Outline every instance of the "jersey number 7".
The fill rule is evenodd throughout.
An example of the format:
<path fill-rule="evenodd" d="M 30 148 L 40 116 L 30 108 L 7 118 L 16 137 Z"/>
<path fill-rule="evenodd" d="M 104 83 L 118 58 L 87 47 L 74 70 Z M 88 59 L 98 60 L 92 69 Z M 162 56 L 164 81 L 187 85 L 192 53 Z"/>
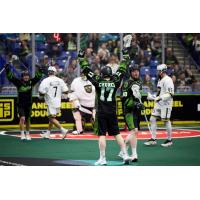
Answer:
<path fill-rule="evenodd" d="M 56 97 L 57 91 L 57 86 L 56 86 L 52 88 L 55 88 L 55 92 L 54 97 Z"/>

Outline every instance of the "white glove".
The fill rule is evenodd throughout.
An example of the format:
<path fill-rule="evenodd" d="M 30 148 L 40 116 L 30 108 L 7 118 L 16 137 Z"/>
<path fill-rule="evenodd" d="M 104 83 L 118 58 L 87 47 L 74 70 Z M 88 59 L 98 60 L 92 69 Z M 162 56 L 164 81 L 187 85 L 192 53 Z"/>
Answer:
<path fill-rule="evenodd" d="M 155 100 L 156 97 L 150 93 L 148 91 L 147 100 Z"/>
<path fill-rule="evenodd" d="M 124 47 L 126 48 L 131 46 L 132 36 L 133 35 L 128 34 L 130 35 L 126 35 L 123 39 L 124 43 Z"/>

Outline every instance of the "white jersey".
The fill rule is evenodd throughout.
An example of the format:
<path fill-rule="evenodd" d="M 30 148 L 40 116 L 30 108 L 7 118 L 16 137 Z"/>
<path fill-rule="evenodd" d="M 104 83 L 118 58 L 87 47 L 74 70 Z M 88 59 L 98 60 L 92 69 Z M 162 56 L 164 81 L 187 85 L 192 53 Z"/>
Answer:
<path fill-rule="evenodd" d="M 68 87 L 67 86 L 63 80 L 55 76 L 50 76 L 46 78 L 45 78 L 41 83 L 39 87 L 39 92 L 43 94 L 45 94 L 45 96 L 44 96 L 46 104 L 51 107 L 57 108 L 61 107 L 61 97 L 63 92 L 67 92 L 68 91 Z"/>
<path fill-rule="evenodd" d="M 162 96 L 163 94 L 170 93 L 168 94 L 174 95 L 174 85 L 172 79 L 167 75 L 165 76 L 160 80 L 159 79 L 157 86 L 159 90 L 160 87 L 160 92 L 159 96 Z M 165 100 L 161 100 L 157 103 L 161 106 L 167 106 L 172 107 L 173 103 L 173 99 L 172 96 L 169 99 Z"/>
<path fill-rule="evenodd" d="M 70 100 L 78 99 L 80 103 L 80 104 L 86 107 L 94 107 L 95 105 L 95 88 L 89 80 L 84 80 L 80 77 L 78 77 L 74 79 L 71 85 L 71 90 L 74 92 L 72 92 Z"/>

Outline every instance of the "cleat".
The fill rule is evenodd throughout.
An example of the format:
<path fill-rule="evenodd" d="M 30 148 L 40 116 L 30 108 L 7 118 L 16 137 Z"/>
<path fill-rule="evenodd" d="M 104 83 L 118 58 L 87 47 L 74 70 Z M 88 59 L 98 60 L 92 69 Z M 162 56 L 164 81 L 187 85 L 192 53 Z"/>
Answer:
<path fill-rule="evenodd" d="M 26 138 L 25 134 L 21 134 L 21 140 L 26 140 Z"/>
<path fill-rule="evenodd" d="M 123 164 L 125 165 L 129 165 L 131 160 L 131 159 L 128 155 L 124 155 L 123 158 Z"/>
<path fill-rule="evenodd" d="M 95 162 L 96 167 L 97 166 L 100 166 L 107 165 L 107 163 L 106 158 L 100 158 L 99 160 Z"/>
<path fill-rule="evenodd" d="M 68 129 L 63 129 L 65 130 L 61 130 L 62 138 L 63 139 L 65 139 L 66 136 L 69 131 Z"/>
<path fill-rule="evenodd" d="M 147 142 L 143 143 L 147 146 L 153 146 L 157 144 L 156 139 L 151 139 L 153 138 L 149 139 Z"/>
<path fill-rule="evenodd" d="M 26 137 L 26 138 L 29 142 L 31 139 L 30 134 L 27 134 Z"/>
<path fill-rule="evenodd" d="M 42 134 L 40 134 L 41 137 L 45 139 L 49 139 L 50 137 L 51 136 L 44 131 L 42 131 Z"/>
<path fill-rule="evenodd" d="M 76 130 L 71 133 L 75 135 L 83 134 L 83 131 L 80 132 Z"/>
<path fill-rule="evenodd" d="M 118 157 L 122 158 L 123 160 L 124 155 L 122 151 L 120 151 L 118 155 Z"/>
<path fill-rule="evenodd" d="M 160 145 L 163 147 L 167 147 L 172 146 L 173 143 L 172 140 L 170 140 L 166 139 L 168 140 L 164 141 L 165 142 Z"/>
<path fill-rule="evenodd" d="M 138 158 L 137 155 L 133 155 L 135 156 L 131 156 L 131 162 L 138 162 Z"/>

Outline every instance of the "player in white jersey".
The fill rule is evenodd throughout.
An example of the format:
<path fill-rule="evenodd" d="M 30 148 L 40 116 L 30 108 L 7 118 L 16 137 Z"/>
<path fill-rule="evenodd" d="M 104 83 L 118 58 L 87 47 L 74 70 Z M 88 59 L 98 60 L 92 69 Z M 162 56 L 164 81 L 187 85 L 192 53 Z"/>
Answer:
<path fill-rule="evenodd" d="M 154 100 L 155 102 L 154 108 L 150 118 L 152 137 L 147 142 L 143 143 L 148 146 L 157 144 L 156 139 L 156 132 L 157 128 L 156 121 L 159 117 L 165 123 L 167 134 L 167 140 L 160 146 L 167 147 L 172 145 L 172 135 L 171 137 L 172 132 L 172 128 L 170 119 L 171 115 L 172 107 L 173 104 L 174 86 L 172 79 L 167 75 L 166 70 L 167 72 L 167 66 L 164 64 L 162 64 L 157 66 L 157 72 L 159 79 L 157 86 L 158 90 L 156 96 L 152 95 L 153 94 L 148 93 L 147 99 L 150 100 Z"/>
<path fill-rule="evenodd" d="M 76 130 L 71 133 L 76 134 L 82 134 L 83 132 L 83 125 L 84 125 L 87 118 L 89 118 L 91 122 L 92 123 L 93 123 L 95 116 L 95 108 L 94 110 L 95 104 L 95 88 L 92 84 L 82 72 L 81 75 L 81 76 L 74 79 L 71 85 L 71 92 L 69 95 L 70 101 L 71 101 L 73 105 L 73 109 L 72 111 L 75 121 L 76 126 Z"/>
<path fill-rule="evenodd" d="M 51 66 L 48 69 L 48 73 L 49 77 L 45 78 L 41 83 L 39 87 L 39 92 L 40 96 L 44 96 L 45 102 L 47 105 L 47 109 L 49 120 L 49 124 L 47 132 L 40 135 L 44 138 L 48 138 L 50 137 L 50 133 L 53 126 L 54 125 L 61 130 L 61 132 L 63 135 L 63 139 L 64 139 L 68 131 L 67 129 L 64 129 L 56 118 L 56 115 L 60 113 L 61 102 L 61 98 L 63 93 L 67 94 L 68 92 L 68 88 L 63 80 L 55 76 L 56 72 L 56 68 Z"/>

